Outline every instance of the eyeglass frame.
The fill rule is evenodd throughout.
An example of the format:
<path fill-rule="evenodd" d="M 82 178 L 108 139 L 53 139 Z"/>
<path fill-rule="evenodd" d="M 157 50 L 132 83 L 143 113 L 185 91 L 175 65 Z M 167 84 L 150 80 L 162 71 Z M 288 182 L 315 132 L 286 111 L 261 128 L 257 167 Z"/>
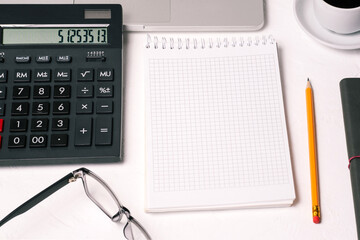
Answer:
<path fill-rule="evenodd" d="M 150 236 L 144 228 L 136 219 L 132 217 L 129 210 L 120 203 L 116 196 L 107 184 L 98 176 L 87 168 L 80 168 L 68 174 L 36 195 L 18 207 L 10 213 L 7 216 L 0 220 L 0 227 L 9 221 L 17 216 L 22 214 L 26 212 L 63 187 L 70 183 L 75 182 L 79 178 L 81 178 L 85 192 L 88 198 L 98 207 L 114 222 L 119 222 L 122 218 L 125 215 L 128 220 L 126 224 L 123 229 L 124 236 L 128 239 L 125 232 L 130 223 L 132 223 L 137 226 L 147 240 L 151 240 Z M 89 192 L 86 179 L 86 174 L 98 181 L 106 190 L 109 193 L 119 209 L 119 210 L 116 214 L 112 216 Z"/>

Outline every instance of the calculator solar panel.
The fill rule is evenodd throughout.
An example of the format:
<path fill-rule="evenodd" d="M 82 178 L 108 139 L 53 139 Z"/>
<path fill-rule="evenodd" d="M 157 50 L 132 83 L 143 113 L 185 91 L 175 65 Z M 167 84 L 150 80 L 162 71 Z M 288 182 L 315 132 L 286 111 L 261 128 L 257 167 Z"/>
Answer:
<path fill-rule="evenodd" d="M 120 5 L 2 5 L 0 9 L 0 165 L 24 165 L 78 163 L 99 163 L 120 161 L 122 144 L 122 9 Z"/>

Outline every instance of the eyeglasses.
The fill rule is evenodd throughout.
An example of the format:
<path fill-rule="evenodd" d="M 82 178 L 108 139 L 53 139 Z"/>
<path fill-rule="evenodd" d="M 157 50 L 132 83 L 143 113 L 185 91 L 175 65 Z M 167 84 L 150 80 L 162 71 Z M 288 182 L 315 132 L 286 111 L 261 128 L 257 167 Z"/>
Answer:
<path fill-rule="evenodd" d="M 44 190 L 27 201 L 17 208 L 0 221 L 0 227 L 15 217 L 24 213 L 69 183 L 75 182 L 79 178 L 81 178 L 86 195 L 114 222 L 119 222 L 124 215 L 127 219 L 127 222 L 123 230 L 124 235 L 127 240 L 151 240 L 150 236 L 137 220 L 131 216 L 130 211 L 122 205 L 108 185 L 98 176 L 86 168 L 81 168 L 70 173 Z"/>

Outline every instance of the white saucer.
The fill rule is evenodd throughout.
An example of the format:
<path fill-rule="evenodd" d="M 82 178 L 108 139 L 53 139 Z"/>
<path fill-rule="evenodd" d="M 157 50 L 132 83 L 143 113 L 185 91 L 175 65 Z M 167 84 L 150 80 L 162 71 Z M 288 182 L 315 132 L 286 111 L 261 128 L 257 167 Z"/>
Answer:
<path fill-rule="evenodd" d="M 360 32 L 355 33 L 351 34 L 341 35 L 343 34 L 337 34 L 322 27 L 315 17 L 314 13 L 313 4 L 313 0 L 294 0 L 294 10 L 296 18 L 302 29 L 312 37 L 321 43 L 330 47 L 341 49 L 356 49 L 360 48 Z"/>

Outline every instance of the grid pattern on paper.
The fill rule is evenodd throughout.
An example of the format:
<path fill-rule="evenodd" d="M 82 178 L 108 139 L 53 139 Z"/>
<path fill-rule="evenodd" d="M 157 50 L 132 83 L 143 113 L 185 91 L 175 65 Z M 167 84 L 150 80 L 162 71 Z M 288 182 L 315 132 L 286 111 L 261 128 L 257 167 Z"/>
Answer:
<path fill-rule="evenodd" d="M 279 89 L 280 83 L 275 71 L 277 62 L 276 56 L 270 54 L 234 57 L 170 59 L 149 59 L 149 80 L 151 125 L 153 169 L 154 178 L 153 187 L 154 192 L 171 192 L 220 189 L 285 184 L 289 182 L 284 133 L 285 129 L 281 113 L 283 105 Z"/>

